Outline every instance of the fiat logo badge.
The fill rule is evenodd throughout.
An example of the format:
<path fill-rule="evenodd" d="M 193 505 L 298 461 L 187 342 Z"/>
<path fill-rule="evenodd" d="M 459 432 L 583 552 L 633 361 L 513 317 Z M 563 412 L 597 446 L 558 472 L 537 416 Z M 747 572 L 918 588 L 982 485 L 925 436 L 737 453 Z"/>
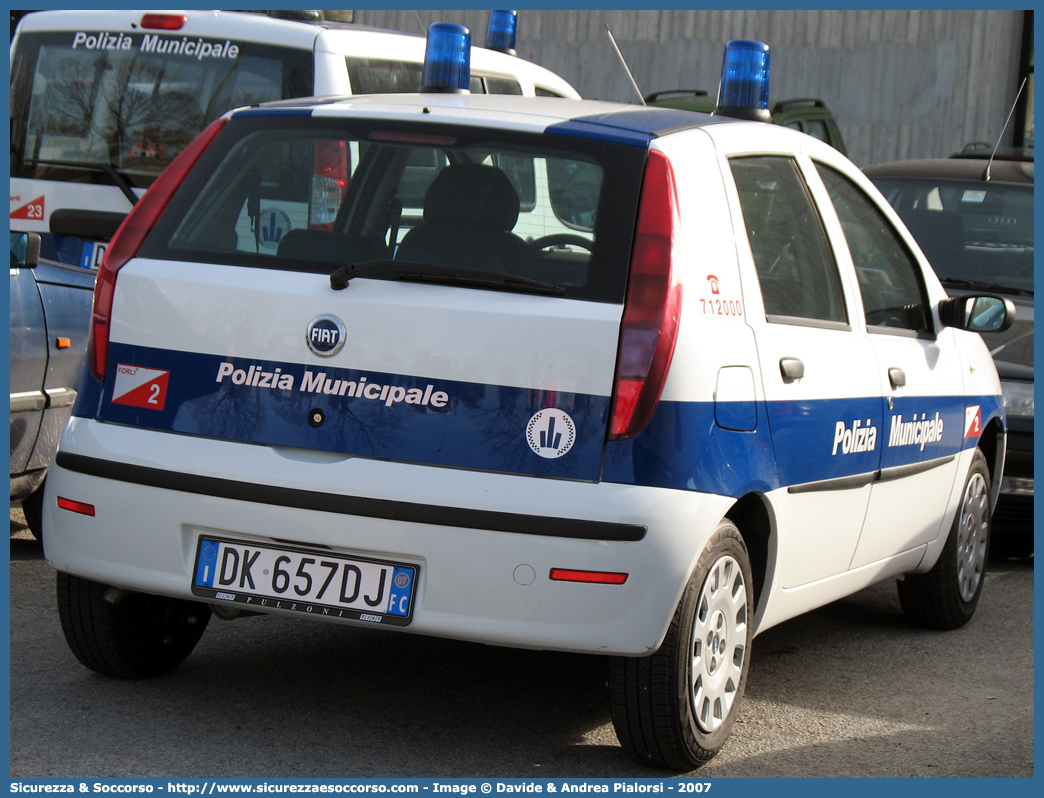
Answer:
<path fill-rule="evenodd" d="M 314 319 L 308 324 L 306 338 L 309 349 L 318 356 L 325 357 L 331 357 L 338 353 L 344 345 L 346 338 L 346 330 L 342 321 L 334 315 L 323 315 Z"/>

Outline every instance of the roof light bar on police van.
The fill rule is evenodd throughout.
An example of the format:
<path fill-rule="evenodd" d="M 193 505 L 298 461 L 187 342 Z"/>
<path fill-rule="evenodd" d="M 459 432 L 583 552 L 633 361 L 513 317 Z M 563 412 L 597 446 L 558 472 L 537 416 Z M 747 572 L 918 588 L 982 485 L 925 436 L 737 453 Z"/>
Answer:
<path fill-rule="evenodd" d="M 770 48 L 763 42 L 751 40 L 732 40 L 726 44 L 717 104 L 713 114 L 757 121 L 771 122 L 771 114 L 769 110 L 769 88 Z"/>
<path fill-rule="evenodd" d="M 466 26 L 450 23 L 434 23 L 429 26 L 422 75 L 422 92 L 463 93 L 470 93 L 470 64 L 471 32 Z"/>
<path fill-rule="evenodd" d="M 497 51 L 512 55 L 517 55 L 516 47 L 517 41 L 517 26 L 518 20 L 517 11 L 511 10 L 492 10 L 490 14 L 487 29 L 485 44 L 486 49 Z"/>

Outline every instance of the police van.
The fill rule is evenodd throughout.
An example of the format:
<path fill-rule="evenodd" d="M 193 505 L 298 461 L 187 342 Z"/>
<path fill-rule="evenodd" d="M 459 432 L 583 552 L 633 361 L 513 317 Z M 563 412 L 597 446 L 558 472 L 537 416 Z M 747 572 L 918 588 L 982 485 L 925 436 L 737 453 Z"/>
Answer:
<path fill-rule="evenodd" d="M 972 618 L 982 591 L 1007 430 L 997 373 L 979 333 L 1011 324 L 1011 303 L 993 296 L 949 298 L 895 212 L 855 166 L 825 142 L 767 122 L 768 47 L 760 42 L 729 42 L 719 108 L 712 114 L 608 103 L 470 94 L 461 32 L 449 25 L 430 32 L 423 93 L 269 103 L 224 114 L 188 145 L 136 206 L 107 251 L 96 285 L 89 369 L 48 479 L 44 519 L 46 559 L 57 569 L 58 611 L 71 651 L 84 666 L 106 675 L 135 679 L 166 673 L 188 657 L 211 618 L 264 613 L 516 647 L 607 655 L 613 721 L 623 750 L 650 766 L 690 771 L 722 748 L 739 710 L 756 633 L 886 579 L 897 579 L 903 611 L 917 624 L 954 629 Z M 314 227 L 295 229 L 272 248 L 255 235 L 260 193 L 292 192 L 317 151 L 350 153 L 345 191 Z M 420 198 L 420 217 L 404 222 L 402 195 Z M 519 227 L 545 217 L 547 234 Z"/>
<path fill-rule="evenodd" d="M 326 20 L 321 12 L 281 11 L 254 14 L 230 11 L 179 11 L 175 12 L 66 10 L 31 13 L 21 19 L 11 43 L 11 225 L 14 230 L 42 233 L 44 258 L 95 268 L 116 227 L 161 172 L 205 126 L 231 108 L 290 97 L 418 91 L 426 37 Z M 576 90 L 558 75 L 516 56 L 517 14 L 507 11 L 492 11 L 484 47 L 472 47 L 470 92 L 578 98 Z M 316 161 L 321 178 L 337 165 Z M 277 225 L 285 220 L 277 214 L 269 221 Z"/>

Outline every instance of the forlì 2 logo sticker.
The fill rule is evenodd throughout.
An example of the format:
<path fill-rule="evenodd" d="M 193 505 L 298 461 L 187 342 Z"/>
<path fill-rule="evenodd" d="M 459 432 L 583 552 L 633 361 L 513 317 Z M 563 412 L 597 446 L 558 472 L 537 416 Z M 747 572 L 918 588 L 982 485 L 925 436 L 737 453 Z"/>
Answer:
<path fill-rule="evenodd" d="M 557 459 L 566 454 L 572 447 L 576 439 L 576 427 L 572 418 L 562 410 L 555 408 L 547 408 L 535 413 L 527 424 L 526 437 L 530 448 L 539 456 L 546 459 Z"/>
<path fill-rule="evenodd" d="M 112 403 L 162 411 L 164 409 L 170 371 L 123 364 L 118 363 L 112 396 Z"/>

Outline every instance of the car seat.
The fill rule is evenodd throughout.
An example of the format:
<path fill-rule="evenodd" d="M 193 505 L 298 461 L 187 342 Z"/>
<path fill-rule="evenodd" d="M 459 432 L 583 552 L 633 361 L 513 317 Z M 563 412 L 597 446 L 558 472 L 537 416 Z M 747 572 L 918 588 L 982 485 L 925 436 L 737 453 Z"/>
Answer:
<path fill-rule="evenodd" d="M 506 174 L 499 167 L 470 163 L 449 165 L 439 173 L 426 191 L 423 209 L 423 222 L 408 232 L 399 246 L 395 256 L 398 260 L 508 272 L 514 272 L 531 258 L 532 253 L 528 245 L 511 231 L 517 222 L 520 205 L 519 197 Z"/>

